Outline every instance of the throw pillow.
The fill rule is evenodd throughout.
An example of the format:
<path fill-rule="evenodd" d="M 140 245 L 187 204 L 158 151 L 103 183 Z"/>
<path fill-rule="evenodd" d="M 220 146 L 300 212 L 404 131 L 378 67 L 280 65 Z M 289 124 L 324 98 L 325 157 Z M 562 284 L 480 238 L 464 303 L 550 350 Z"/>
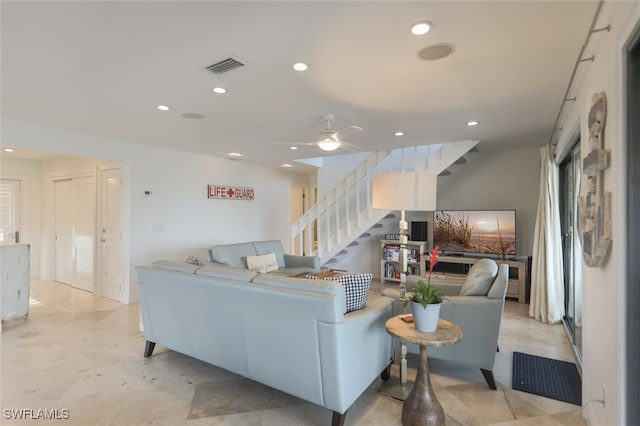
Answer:
<path fill-rule="evenodd" d="M 186 263 L 194 265 L 201 266 L 205 265 L 205 261 L 203 259 L 193 256 L 188 256 L 185 261 L 186 261 Z"/>
<path fill-rule="evenodd" d="M 366 305 L 369 290 L 372 279 L 372 274 L 369 273 L 365 274 L 347 274 L 335 277 L 334 280 L 340 282 L 343 286 L 345 291 L 346 305 L 346 313 L 364 308 Z"/>
<path fill-rule="evenodd" d="M 460 291 L 459 295 L 468 296 L 486 296 L 494 281 L 497 275 L 498 270 L 498 266 L 496 262 L 490 259 L 481 259 L 472 266 Z"/>
<path fill-rule="evenodd" d="M 365 274 L 345 274 L 323 278 L 322 279 L 340 282 L 345 291 L 346 307 L 346 313 L 364 308 L 365 307 L 372 278 L 372 273 L 367 273 Z M 306 278 L 318 279 L 318 276 L 307 276 Z"/>
<path fill-rule="evenodd" d="M 277 270 L 278 266 L 276 257 L 275 253 L 268 253 L 268 254 L 257 256 L 247 256 L 246 259 L 247 264 L 247 268 L 255 271 L 261 273 L 265 273 Z"/>

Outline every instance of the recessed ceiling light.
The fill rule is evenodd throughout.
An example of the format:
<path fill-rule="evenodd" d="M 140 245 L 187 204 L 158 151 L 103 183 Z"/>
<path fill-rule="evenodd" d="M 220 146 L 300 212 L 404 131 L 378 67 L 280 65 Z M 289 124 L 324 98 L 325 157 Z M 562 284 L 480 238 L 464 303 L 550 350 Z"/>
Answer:
<path fill-rule="evenodd" d="M 292 150 L 296 150 L 299 148 L 296 146 L 291 146 L 290 149 Z"/>
<path fill-rule="evenodd" d="M 396 136 L 403 136 L 404 134 L 405 133 L 401 131 L 397 131 L 393 134 Z"/>
<path fill-rule="evenodd" d="M 216 87 L 212 89 L 213 92 L 217 94 L 222 94 L 226 93 L 226 89 L 225 89 L 221 87 Z"/>
<path fill-rule="evenodd" d="M 308 67 L 305 63 L 299 62 L 297 63 L 296 63 L 292 66 L 294 70 L 302 72 L 302 71 L 306 71 L 308 68 Z"/>
<path fill-rule="evenodd" d="M 469 121 L 465 124 L 470 127 L 476 126 L 480 123 L 477 121 Z"/>
<path fill-rule="evenodd" d="M 10 153 L 15 151 L 11 148 L 4 148 L 4 152 L 8 152 Z"/>
<path fill-rule="evenodd" d="M 169 111 L 170 109 L 170 107 L 166 105 L 158 105 L 157 108 L 158 110 L 165 111 Z"/>
<path fill-rule="evenodd" d="M 234 159 L 239 159 L 243 157 L 243 155 L 239 153 L 235 152 L 232 152 L 227 154 L 229 158 Z"/>
<path fill-rule="evenodd" d="M 432 24 L 430 22 L 424 21 L 423 22 L 419 22 L 412 25 L 411 29 L 411 33 L 415 35 L 423 35 L 429 32 L 431 28 Z"/>
<path fill-rule="evenodd" d="M 281 166 L 287 168 L 293 167 L 291 164 L 287 163 L 286 164 L 282 164 Z"/>

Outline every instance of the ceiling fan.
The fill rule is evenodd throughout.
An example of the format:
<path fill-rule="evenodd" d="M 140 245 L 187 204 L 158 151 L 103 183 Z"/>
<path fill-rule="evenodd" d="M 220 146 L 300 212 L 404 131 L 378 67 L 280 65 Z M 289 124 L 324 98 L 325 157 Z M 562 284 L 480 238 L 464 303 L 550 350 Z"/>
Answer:
<path fill-rule="evenodd" d="M 331 123 L 336 117 L 332 114 L 326 114 L 321 118 L 327 123 L 327 127 L 318 134 L 316 141 L 305 143 L 273 143 L 276 144 L 284 144 L 294 146 L 304 145 L 309 146 L 315 145 L 326 152 L 334 151 L 339 148 L 360 153 L 362 149 L 342 139 L 342 135 L 352 130 L 362 131 L 363 129 L 358 126 L 352 125 L 337 131 L 331 129 Z"/>

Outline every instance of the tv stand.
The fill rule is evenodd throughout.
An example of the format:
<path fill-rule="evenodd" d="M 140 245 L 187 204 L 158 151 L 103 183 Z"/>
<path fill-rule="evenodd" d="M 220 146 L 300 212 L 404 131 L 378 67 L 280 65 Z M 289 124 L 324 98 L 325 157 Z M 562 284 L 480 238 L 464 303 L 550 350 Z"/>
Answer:
<path fill-rule="evenodd" d="M 529 273 L 528 268 L 528 259 L 525 255 L 506 258 L 492 258 L 499 264 L 504 263 L 508 264 L 510 269 L 517 268 L 518 279 L 509 279 L 506 298 L 517 298 L 519 303 L 527 303 L 528 296 L 527 277 Z M 490 257 L 457 255 L 451 254 L 438 256 L 438 263 L 460 264 L 469 266 L 474 264 L 481 259 Z M 432 275 L 432 280 L 436 282 L 458 284 L 462 285 L 467 274 L 459 273 L 440 272 L 434 271 Z M 424 272 L 428 273 L 429 269 L 428 256 L 425 256 Z"/>

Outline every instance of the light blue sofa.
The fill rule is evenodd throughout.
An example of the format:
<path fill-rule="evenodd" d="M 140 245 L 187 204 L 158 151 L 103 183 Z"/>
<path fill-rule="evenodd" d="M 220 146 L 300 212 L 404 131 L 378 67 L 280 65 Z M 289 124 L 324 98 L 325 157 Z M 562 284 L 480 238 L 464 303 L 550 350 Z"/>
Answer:
<path fill-rule="evenodd" d="M 275 253 L 278 266 L 278 270 L 269 273 L 271 274 L 289 276 L 299 276 L 320 269 L 320 258 L 313 256 L 301 256 L 284 253 L 283 247 L 280 240 L 269 240 L 265 241 L 256 241 L 231 244 L 217 245 L 205 251 L 206 259 L 210 262 L 215 262 L 220 264 L 237 268 L 246 268 L 246 256 L 253 256 L 264 255 L 270 253 Z"/>
<path fill-rule="evenodd" d="M 346 314 L 345 292 L 341 284 L 333 281 L 296 278 L 272 274 L 259 274 L 250 270 L 211 262 L 202 267 L 169 261 L 157 261 L 151 267 L 141 266 L 136 268 L 143 324 L 146 341 L 145 356 L 151 356 L 156 343 L 201 360 L 332 410 L 334 425 L 341 425 L 350 406 L 382 372 L 388 373 L 393 354 L 393 343 L 383 324 L 393 315 L 393 302 L 391 298 L 370 292 L 366 307 Z"/>

